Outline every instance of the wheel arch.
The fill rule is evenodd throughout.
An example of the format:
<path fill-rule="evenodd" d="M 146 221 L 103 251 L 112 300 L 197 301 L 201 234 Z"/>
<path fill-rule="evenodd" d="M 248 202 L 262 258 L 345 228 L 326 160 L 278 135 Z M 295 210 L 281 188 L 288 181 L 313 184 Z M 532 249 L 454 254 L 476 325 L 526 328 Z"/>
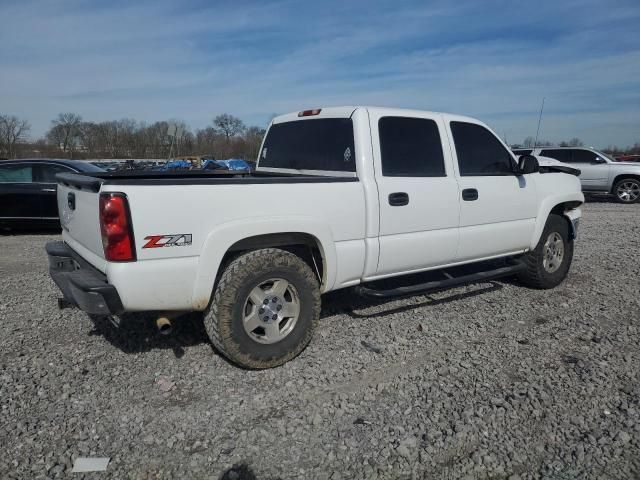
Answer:
<path fill-rule="evenodd" d="M 264 248 L 281 248 L 297 255 L 305 261 L 318 276 L 323 292 L 332 289 L 336 275 L 336 257 L 335 244 L 329 227 L 312 219 L 273 219 L 255 220 L 238 224 L 224 225 L 211 232 L 204 243 L 200 256 L 192 303 L 195 310 L 204 310 L 208 304 L 217 281 L 227 265 L 240 254 Z M 299 227 L 294 230 L 290 228 L 291 224 Z"/>
<path fill-rule="evenodd" d="M 582 198 L 576 199 L 575 195 L 556 197 L 546 199 L 540 207 L 534 230 L 534 234 L 530 246 L 531 250 L 535 249 L 541 237 L 548 218 L 552 214 L 557 214 L 567 221 L 570 234 L 572 239 L 577 237 L 577 233 L 574 229 L 574 220 L 581 216 L 580 206 L 584 203 L 584 197 L 581 193 Z"/>
<path fill-rule="evenodd" d="M 624 179 L 629 178 L 635 179 L 640 181 L 640 174 L 637 174 L 633 173 L 631 174 L 619 174 L 616 176 L 614 178 L 611 185 L 610 193 L 615 195 L 615 187 L 618 182 Z"/>

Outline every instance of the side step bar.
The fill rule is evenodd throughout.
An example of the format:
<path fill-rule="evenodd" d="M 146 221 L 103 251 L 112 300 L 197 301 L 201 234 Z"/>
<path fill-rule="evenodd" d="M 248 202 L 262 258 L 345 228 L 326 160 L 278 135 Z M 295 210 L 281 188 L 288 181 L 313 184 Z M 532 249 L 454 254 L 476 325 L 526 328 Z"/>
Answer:
<path fill-rule="evenodd" d="M 373 298 L 388 298 L 414 295 L 424 293 L 429 291 L 446 289 L 451 287 L 493 279 L 512 275 L 526 268 L 525 264 L 519 262 L 514 264 L 494 269 L 453 277 L 445 272 L 442 273 L 448 278 L 441 280 L 431 281 L 424 283 L 382 290 L 361 286 L 356 287 L 356 291 L 363 296 Z"/>

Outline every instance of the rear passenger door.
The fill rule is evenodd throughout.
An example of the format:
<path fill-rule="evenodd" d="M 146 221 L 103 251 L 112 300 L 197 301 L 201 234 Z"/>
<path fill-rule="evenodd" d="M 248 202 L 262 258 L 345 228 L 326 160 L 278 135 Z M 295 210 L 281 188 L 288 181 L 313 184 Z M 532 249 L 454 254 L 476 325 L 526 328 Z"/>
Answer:
<path fill-rule="evenodd" d="M 440 115 L 418 114 L 411 117 L 388 115 L 382 111 L 370 114 L 374 159 L 374 167 L 379 197 L 380 220 L 379 241 L 380 246 L 377 276 L 421 270 L 453 262 L 455 258 L 458 240 L 459 203 L 457 183 L 453 171 L 443 122 Z"/>
<path fill-rule="evenodd" d="M 448 132 L 452 139 L 452 145 L 456 159 L 455 168 L 460 188 L 460 236 L 457 260 L 461 262 L 519 252 L 529 247 L 533 233 L 537 211 L 536 202 L 535 174 L 516 176 L 516 166 L 515 158 L 504 144 L 485 126 L 465 120 L 448 122 Z"/>

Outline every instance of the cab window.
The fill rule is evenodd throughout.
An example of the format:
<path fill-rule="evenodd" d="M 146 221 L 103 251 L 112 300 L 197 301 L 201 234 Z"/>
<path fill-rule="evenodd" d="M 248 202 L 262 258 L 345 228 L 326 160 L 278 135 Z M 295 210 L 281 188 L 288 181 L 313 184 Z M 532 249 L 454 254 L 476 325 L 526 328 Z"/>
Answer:
<path fill-rule="evenodd" d="M 564 163 L 573 163 L 572 156 L 572 151 L 569 149 L 543 149 L 540 154 L 542 156 L 552 158 Z"/>
<path fill-rule="evenodd" d="M 588 150 L 574 150 L 572 155 L 574 163 L 595 163 L 596 159 L 598 156 L 596 153 Z"/>
<path fill-rule="evenodd" d="M 495 136 L 492 132 L 480 125 L 463 122 L 450 122 L 451 129 L 457 154 L 460 173 L 461 176 L 496 176 L 513 175 L 515 170 L 515 163 L 511 154 Z"/>
<path fill-rule="evenodd" d="M 0 182 L 5 183 L 29 183 L 33 181 L 33 170 L 31 165 L 17 164 L 11 165 L 0 165 Z"/>
<path fill-rule="evenodd" d="M 57 183 L 55 176 L 59 173 L 72 173 L 75 171 L 65 166 L 50 164 L 43 164 L 35 166 L 34 171 L 34 181 L 41 183 Z"/>
<path fill-rule="evenodd" d="M 441 140 L 436 122 L 430 119 L 398 117 L 384 117 L 379 120 L 379 133 L 383 176 L 408 177 L 446 177 Z"/>

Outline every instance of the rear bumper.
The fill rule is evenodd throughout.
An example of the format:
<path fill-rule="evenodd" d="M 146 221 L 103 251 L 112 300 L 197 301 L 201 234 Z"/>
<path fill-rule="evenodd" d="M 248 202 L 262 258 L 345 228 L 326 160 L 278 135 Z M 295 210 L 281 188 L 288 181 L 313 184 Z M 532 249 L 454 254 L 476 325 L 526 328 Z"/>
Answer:
<path fill-rule="evenodd" d="M 108 283 L 106 276 L 84 260 L 66 244 L 60 241 L 46 243 L 46 251 L 48 256 L 50 275 L 62 292 L 65 299 L 70 303 L 88 313 L 104 315 L 120 314 L 125 310 L 116 288 Z"/>

